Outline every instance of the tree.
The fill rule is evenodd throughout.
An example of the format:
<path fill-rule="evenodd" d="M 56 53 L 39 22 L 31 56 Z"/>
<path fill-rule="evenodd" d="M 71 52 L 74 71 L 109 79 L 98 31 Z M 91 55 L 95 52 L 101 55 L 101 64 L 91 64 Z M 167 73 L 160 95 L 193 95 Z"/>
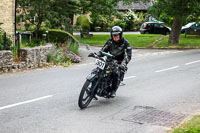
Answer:
<path fill-rule="evenodd" d="M 20 13 L 22 17 L 23 15 L 25 20 L 28 24 L 30 23 L 35 26 L 34 32 L 36 33 L 36 38 L 38 38 L 38 32 L 42 24 L 48 17 L 49 16 L 50 16 L 52 12 L 51 11 L 51 6 L 50 6 L 53 2 L 54 1 L 46 0 L 30 0 L 26 1 L 22 0 L 18 0 L 18 13 Z"/>
<path fill-rule="evenodd" d="M 20 16 L 24 16 L 23 18 L 25 19 L 26 23 L 30 23 L 36 27 L 34 30 L 35 34 L 36 32 L 36 37 L 38 37 L 38 32 L 40 28 L 43 23 L 47 23 L 50 28 L 61 28 L 64 24 L 64 26 L 73 24 L 73 15 L 80 12 L 80 6 L 76 0 L 27 0 L 18 0 L 18 14 L 19 12 Z"/>
<path fill-rule="evenodd" d="M 199 16 L 199 12 L 200 0 L 184 0 L 186 1 L 178 0 L 158 0 L 156 1 L 155 1 L 152 8 L 151 7 L 151 12 L 155 15 L 159 17 L 163 14 L 173 18 L 172 30 L 170 34 L 170 37 L 168 41 L 169 44 L 179 43 L 180 38 L 181 28 L 183 24 L 186 20 L 186 18 L 190 16 L 195 14 L 198 16 Z"/>
<path fill-rule="evenodd" d="M 73 24 L 73 18 L 74 14 L 83 14 L 88 13 L 90 12 L 92 16 L 96 16 L 100 15 L 104 16 L 108 18 L 112 16 L 112 15 L 116 15 L 118 14 L 117 7 L 117 3 L 122 0 L 69 0 L 18 0 L 18 13 L 22 15 L 25 20 L 28 24 L 30 23 L 35 26 L 34 32 L 36 32 L 36 37 L 38 36 L 38 32 L 42 25 L 42 24 L 46 23 L 50 28 L 62 28 Z M 123 0 L 125 3 L 141 1 L 139 0 Z M 147 0 L 142 0 L 145 1 L 149 1 Z M 33 19 L 36 18 L 38 19 Z"/>
<path fill-rule="evenodd" d="M 71 27 L 68 25 L 73 25 L 73 20 L 74 14 L 82 13 L 81 12 L 80 3 L 76 0 L 58 0 L 54 2 L 53 5 L 51 5 L 52 8 L 50 9 L 54 12 L 53 13 L 49 19 L 51 24 L 51 27 L 54 28 L 62 27 L 64 25 L 65 29 L 67 27 Z"/>

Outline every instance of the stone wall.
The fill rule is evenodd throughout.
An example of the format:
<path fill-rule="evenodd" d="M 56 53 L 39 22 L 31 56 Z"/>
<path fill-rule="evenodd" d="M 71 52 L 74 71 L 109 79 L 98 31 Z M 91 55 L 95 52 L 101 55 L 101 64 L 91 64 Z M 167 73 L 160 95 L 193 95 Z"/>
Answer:
<path fill-rule="evenodd" d="M 20 53 L 19 51 L 20 57 L 20 62 L 13 62 L 12 52 L 10 51 L 0 51 L 0 73 L 13 72 L 24 70 L 32 69 L 42 67 L 46 65 L 47 63 L 47 57 L 49 53 L 52 50 L 53 46 L 54 45 L 50 44 L 49 45 L 37 47 L 32 48 L 28 48 L 20 49 Z"/>
<path fill-rule="evenodd" d="M 0 73 L 4 72 L 8 72 L 11 71 L 13 62 L 12 52 L 11 51 L 3 50 L 5 51 L 0 51 Z"/>
<path fill-rule="evenodd" d="M 14 35 L 15 15 L 15 0 L 0 0 L 0 22 L 4 23 L 3 24 L 2 26 L 1 24 L 1 28 L 2 28 L 10 35 Z"/>

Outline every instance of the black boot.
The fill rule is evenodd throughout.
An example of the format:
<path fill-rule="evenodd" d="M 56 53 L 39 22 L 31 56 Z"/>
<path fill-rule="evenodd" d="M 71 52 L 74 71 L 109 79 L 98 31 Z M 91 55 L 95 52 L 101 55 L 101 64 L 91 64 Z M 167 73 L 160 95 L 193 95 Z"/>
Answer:
<path fill-rule="evenodd" d="M 112 98 L 114 98 L 116 95 L 116 91 L 114 90 L 112 90 L 110 96 Z"/>
<path fill-rule="evenodd" d="M 116 92 L 119 86 L 120 82 L 121 81 L 116 81 L 118 82 L 114 82 L 112 85 L 111 95 L 110 95 L 113 99 L 116 95 Z"/>

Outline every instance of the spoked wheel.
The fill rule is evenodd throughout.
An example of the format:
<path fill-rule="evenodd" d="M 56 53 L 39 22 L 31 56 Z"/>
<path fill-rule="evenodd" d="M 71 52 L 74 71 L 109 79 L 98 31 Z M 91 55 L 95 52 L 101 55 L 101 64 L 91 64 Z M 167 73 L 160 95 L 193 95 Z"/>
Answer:
<path fill-rule="evenodd" d="M 83 109 L 87 107 L 93 98 L 94 94 L 93 93 L 93 87 L 94 83 L 92 81 L 86 80 L 85 84 L 84 84 L 79 96 L 79 99 L 78 104 L 81 109 Z"/>

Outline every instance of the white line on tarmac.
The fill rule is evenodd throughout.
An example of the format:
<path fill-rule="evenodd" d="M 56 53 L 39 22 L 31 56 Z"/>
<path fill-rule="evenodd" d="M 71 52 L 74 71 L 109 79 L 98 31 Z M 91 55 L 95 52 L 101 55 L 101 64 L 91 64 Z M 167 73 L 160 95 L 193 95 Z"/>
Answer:
<path fill-rule="evenodd" d="M 123 78 L 126 79 L 136 78 L 136 76 L 130 76 L 128 77 Z"/>
<path fill-rule="evenodd" d="M 53 95 L 50 95 L 46 96 L 34 99 L 22 102 L 18 103 L 5 106 L 1 107 L 0 106 L 0 110 L 2 110 L 13 107 L 25 104 L 29 103 L 34 102 L 45 99 L 52 97 L 53 97 Z"/>
<path fill-rule="evenodd" d="M 157 73 L 166 71 L 178 68 L 180 66 L 176 66 L 172 67 L 160 70 L 154 72 L 158 72 Z"/>
<path fill-rule="evenodd" d="M 83 64 L 77 65 L 75 65 L 80 67 L 81 66 L 85 66 L 94 64 L 96 63 L 86 63 L 88 64 Z"/>
<path fill-rule="evenodd" d="M 196 60 L 196 61 L 185 63 L 185 65 L 188 65 L 200 62 L 200 60 Z"/>

